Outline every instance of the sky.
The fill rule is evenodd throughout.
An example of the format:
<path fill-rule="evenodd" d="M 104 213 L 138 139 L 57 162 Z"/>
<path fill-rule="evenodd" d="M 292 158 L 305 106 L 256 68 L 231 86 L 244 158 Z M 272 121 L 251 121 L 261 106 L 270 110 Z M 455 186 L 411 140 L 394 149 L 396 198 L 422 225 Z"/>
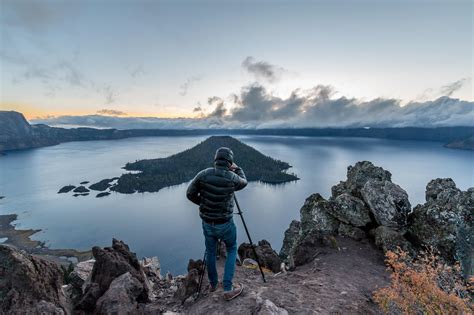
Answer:
<path fill-rule="evenodd" d="M 31 121 L 55 124 L 150 127 L 211 127 L 215 126 L 248 127 L 304 126 L 309 127 L 342 126 L 473 125 L 473 1 L 386 0 L 368 1 L 345 0 L 319 1 L 248 1 L 72 0 L 0 0 L 1 43 L 0 48 L 0 109 L 21 111 Z"/>

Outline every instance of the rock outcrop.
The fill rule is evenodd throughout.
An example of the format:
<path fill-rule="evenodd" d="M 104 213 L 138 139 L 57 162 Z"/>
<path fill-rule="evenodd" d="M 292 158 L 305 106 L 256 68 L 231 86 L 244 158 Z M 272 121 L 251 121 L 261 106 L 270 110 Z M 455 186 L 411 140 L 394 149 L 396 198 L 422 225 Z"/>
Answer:
<path fill-rule="evenodd" d="M 426 188 L 426 203 L 416 206 L 410 216 L 409 221 L 410 225 L 408 231 L 408 236 L 417 246 L 431 247 L 440 253 L 445 260 L 452 263 L 456 261 L 460 262 L 465 274 L 473 274 L 472 259 L 474 244 L 474 231 L 473 227 L 474 213 L 474 200 L 472 191 L 462 191 L 457 188 L 453 180 L 449 179 L 436 179 L 429 182 Z"/>
<path fill-rule="evenodd" d="M 280 258 L 283 260 L 287 259 L 290 253 L 291 249 L 294 245 L 299 235 L 299 232 L 301 228 L 301 224 L 298 220 L 293 220 L 290 224 L 289 228 L 285 231 L 284 235 L 283 244 L 279 254 Z"/>
<path fill-rule="evenodd" d="M 69 314 L 71 310 L 62 289 L 63 281 L 63 272 L 59 266 L 51 262 L 6 245 L 0 245 L 0 313 L 5 314 Z"/>
<path fill-rule="evenodd" d="M 95 261 L 91 275 L 90 282 L 85 289 L 84 295 L 76 306 L 77 310 L 92 311 L 98 307 L 104 307 L 97 304 L 97 301 L 110 290 L 111 283 L 124 274 L 129 273 L 132 280 L 126 280 L 129 278 L 123 278 L 119 281 L 126 283 L 130 290 L 120 291 L 120 294 L 133 293 L 130 297 L 138 303 L 149 301 L 150 288 L 150 284 L 139 261 L 134 253 L 130 252 L 129 247 L 121 241 L 113 239 L 112 247 L 101 248 L 96 246 L 92 250 Z M 107 297 L 116 296 L 118 288 L 114 287 L 115 291 L 110 293 Z"/>
<path fill-rule="evenodd" d="M 374 216 L 377 224 L 401 230 L 404 230 L 407 224 L 407 217 L 411 210 L 411 206 L 406 191 L 399 186 L 387 180 L 383 181 L 370 179 L 366 182 L 361 190 L 362 197 L 369 207 L 370 210 Z"/>
<path fill-rule="evenodd" d="M 310 196 L 305 202 L 300 211 L 301 223 L 298 231 L 296 231 L 298 224 L 294 221 L 286 233 L 281 252 L 281 256 L 291 268 L 310 262 L 326 246 L 331 244 L 331 236 L 339 235 L 358 240 L 373 238 L 374 243 L 385 252 L 401 248 L 414 256 L 419 251 L 429 247 L 439 252 L 448 263 L 460 262 L 465 275 L 472 274 L 473 245 L 474 231 L 472 224 L 474 213 L 474 188 L 465 192 L 458 189 L 452 179 L 437 179 L 428 183 L 426 190 L 426 203 L 416 206 L 412 211 L 407 192 L 391 181 L 391 173 L 365 160 L 348 167 L 347 178 L 331 188 L 332 196 L 327 200 L 317 193 Z"/>
<path fill-rule="evenodd" d="M 302 235 L 306 234 L 315 229 L 324 233 L 333 234 L 337 231 L 339 222 L 335 217 L 331 215 L 333 204 L 325 199 L 318 193 L 312 195 L 306 199 L 304 204 L 300 211 L 301 223 L 301 233 Z"/>
<path fill-rule="evenodd" d="M 255 248 L 259 260 L 261 265 L 265 268 L 270 270 L 275 273 L 280 271 L 281 267 L 281 260 L 277 253 L 273 250 L 269 242 L 265 240 L 261 240 Z M 248 243 L 242 243 L 238 249 L 238 253 L 241 261 L 247 258 L 250 258 L 254 260 L 257 260 L 253 251 L 252 246 Z"/>

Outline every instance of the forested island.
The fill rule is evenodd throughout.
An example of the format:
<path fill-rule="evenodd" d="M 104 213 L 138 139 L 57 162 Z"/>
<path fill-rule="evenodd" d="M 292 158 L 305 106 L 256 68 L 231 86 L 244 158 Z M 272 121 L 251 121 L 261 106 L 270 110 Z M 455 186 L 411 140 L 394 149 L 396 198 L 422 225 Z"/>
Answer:
<path fill-rule="evenodd" d="M 297 180 L 298 176 L 284 172 L 291 167 L 288 163 L 274 159 L 261 153 L 253 148 L 230 136 L 212 136 L 192 148 L 166 158 L 150 159 L 137 161 L 132 163 L 127 163 L 124 168 L 130 171 L 141 171 L 138 173 L 130 173 L 124 174 L 118 179 L 117 184 L 111 187 L 111 190 L 123 193 L 146 192 L 155 192 L 165 187 L 176 185 L 189 181 L 200 171 L 213 165 L 213 160 L 215 152 L 218 148 L 224 146 L 233 149 L 235 162 L 244 169 L 248 181 L 259 181 L 274 184 Z"/>

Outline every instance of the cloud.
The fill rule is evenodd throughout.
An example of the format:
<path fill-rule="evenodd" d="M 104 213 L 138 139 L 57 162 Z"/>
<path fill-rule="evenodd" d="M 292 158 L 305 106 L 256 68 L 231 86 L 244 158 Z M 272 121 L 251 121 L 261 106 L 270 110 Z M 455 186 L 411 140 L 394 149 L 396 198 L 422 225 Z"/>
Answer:
<path fill-rule="evenodd" d="M 129 71 L 130 75 L 132 78 L 136 78 L 142 76 L 146 74 L 146 72 L 143 66 L 143 64 L 140 64 L 135 67 L 130 69 Z"/>
<path fill-rule="evenodd" d="M 54 6 L 44 2 L 35 1 L 2 0 L 2 24 L 11 27 L 22 29 L 28 32 L 34 33 L 43 30 L 51 25 L 55 20 L 60 19 L 62 6 L 59 2 Z"/>
<path fill-rule="evenodd" d="M 113 103 L 117 100 L 116 99 L 118 93 L 112 87 L 108 85 L 105 85 L 101 87 L 95 87 L 95 90 L 104 97 L 104 105 L 108 105 Z M 92 85 L 94 86 L 93 82 Z"/>
<path fill-rule="evenodd" d="M 446 96 L 450 96 L 457 91 L 463 87 L 469 80 L 470 79 L 464 78 L 462 79 L 461 79 L 446 85 L 440 88 L 440 91 L 441 95 Z"/>
<path fill-rule="evenodd" d="M 183 96 L 187 95 L 188 91 L 194 83 L 201 80 L 202 78 L 199 76 L 193 76 L 189 78 L 180 86 L 180 90 L 179 94 L 182 96 Z"/>
<path fill-rule="evenodd" d="M 128 114 L 124 112 L 119 110 L 111 109 L 100 109 L 102 110 L 98 110 L 96 113 L 100 115 L 120 116 L 125 116 Z"/>
<path fill-rule="evenodd" d="M 242 67 L 248 72 L 254 75 L 257 80 L 261 80 L 262 79 L 267 81 L 271 83 L 278 81 L 281 77 L 282 73 L 286 71 L 284 68 L 273 65 L 265 61 L 257 61 L 251 56 L 246 57 L 242 63 Z"/>
<path fill-rule="evenodd" d="M 48 124 L 75 125 L 83 125 L 124 129 L 131 128 L 171 128 L 175 129 L 216 128 L 319 128 L 332 127 L 336 128 L 355 127 L 430 127 L 453 126 L 474 126 L 474 102 L 465 101 L 445 96 L 429 101 L 413 101 L 403 106 L 401 101 L 396 99 L 377 98 L 367 101 L 355 98 L 341 97 L 335 97 L 337 91 L 330 85 L 319 85 L 307 90 L 296 89 L 287 97 L 278 97 L 259 84 L 252 84 L 242 88 L 240 92 L 225 99 L 215 96 L 208 98 L 208 104 L 213 109 L 209 112 L 204 112 L 201 106 L 195 107 L 194 111 L 200 114 L 195 118 L 181 118 L 171 119 L 132 117 L 90 116 L 65 116 L 34 121 Z"/>

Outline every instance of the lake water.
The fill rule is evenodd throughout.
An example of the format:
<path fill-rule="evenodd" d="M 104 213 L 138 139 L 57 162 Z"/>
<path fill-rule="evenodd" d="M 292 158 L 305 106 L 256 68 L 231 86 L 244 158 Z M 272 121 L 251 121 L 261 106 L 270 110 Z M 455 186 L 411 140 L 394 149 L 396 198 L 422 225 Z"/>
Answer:
<path fill-rule="evenodd" d="M 109 141 L 72 142 L 50 147 L 13 152 L 0 157 L 0 194 L 7 198 L 0 200 L 0 214 L 18 213 L 19 217 L 16 223 L 19 228 L 43 229 L 32 238 L 45 241 L 51 248 L 74 248 L 83 250 L 90 249 L 93 245 L 110 246 L 112 237 L 125 240 L 139 256 L 159 256 L 163 272 L 184 273 L 188 258 L 200 258 L 205 250 L 197 208 L 185 198 L 186 184 L 167 188 L 155 193 L 142 193 L 130 195 L 113 193 L 106 198 L 96 198 L 94 193 L 88 196 L 75 198 L 70 194 L 56 194 L 62 186 L 87 181 L 93 183 L 102 179 L 120 175 L 126 162 L 147 158 L 165 157 L 193 146 L 207 137 L 194 137 L 161 137 L 137 138 Z M 266 239 L 279 251 L 285 230 L 293 219 L 299 219 L 299 210 L 305 200 L 311 193 L 318 192 L 329 198 L 331 186 L 345 179 L 347 166 L 361 160 L 369 160 L 393 173 L 392 180 L 408 191 L 413 206 L 424 201 L 425 186 L 429 180 L 439 177 L 452 177 L 461 190 L 474 186 L 474 152 L 442 148 L 441 143 L 374 139 L 243 136 L 238 138 L 267 155 L 289 162 L 293 167 L 291 171 L 297 174 L 302 180 L 277 186 L 251 182 L 246 189 L 237 194 L 254 241 Z M 235 216 L 240 242 L 247 240 L 239 217 Z"/>

